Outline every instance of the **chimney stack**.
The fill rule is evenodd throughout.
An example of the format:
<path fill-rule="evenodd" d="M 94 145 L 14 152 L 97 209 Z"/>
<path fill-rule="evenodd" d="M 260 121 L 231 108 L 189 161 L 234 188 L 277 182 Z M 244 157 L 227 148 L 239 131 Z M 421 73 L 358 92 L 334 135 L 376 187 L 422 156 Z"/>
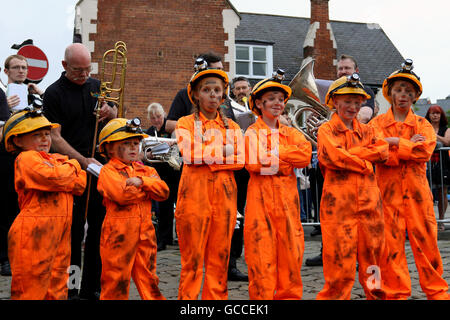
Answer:
<path fill-rule="evenodd" d="M 328 4 L 329 0 L 311 0 L 311 11 L 310 26 L 306 36 L 303 48 L 303 57 L 305 58 L 311 56 L 315 59 L 314 72 L 316 78 L 321 79 L 332 80 L 336 79 L 336 72 L 337 56 L 336 43 L 329 19 L 329 13 Z"/>

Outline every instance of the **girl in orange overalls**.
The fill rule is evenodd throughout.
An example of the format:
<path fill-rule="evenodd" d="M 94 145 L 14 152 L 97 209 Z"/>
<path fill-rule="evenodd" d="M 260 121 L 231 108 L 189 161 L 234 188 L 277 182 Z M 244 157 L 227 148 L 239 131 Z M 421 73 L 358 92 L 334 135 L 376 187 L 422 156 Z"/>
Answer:
<path fill-rule="evenodd" d="M 108 122 L 99 134 L 99 152 L 110 160 L 102 167 L 99 175 L 97 188 L 104 199 L 103 203 L 106 208 L 106 214 L 102 227 L 100 243 L 100 252 L 102 263 L 101 286 L 100 300 L 127 300 L 129 296 L 130 277 L 132 277 L 142 300 L 165 300 L 158 287 L 159 280 L 156 274 L 156 257 L 157 251 L 155 231 L 151 219 L 151 200 L 162 201 L 166 200 L 169 194 L 169 189 L 167 185 L 158 175 L 155 169 L 144 165 L 138 162 L 140 155 L 139 150 L 140 140 L 148 136 L 141 131 L 139 119 L 128 120 L 123 118 L 117 118 Z"/>
<path fill-rule="evenodd" d="M 354 281 L 357 261 L 359 265 L 358 272 L 360 282 L 368 299 L 380 299 L 384 297 L 381 286 L 380 260 L 383 252 L 384 238 L 384 224 L 381 203 L 381 195 L 377 185 L 372 162 L 386 162 L 388 155 L 388 143 L 377 136 L 373 128 L 358 122 L 356 117 L 364 101 L 371 97 L 365 91 L 356 73 L 351 76 L 344 76 L 333 82 L 326 96 L 326 106 L 336 110 L 329 121 L 321 125 L 318 132 L 318 158 L 324 177 L 323 191 L 321 200 L 320 213 L 323 247 L 323 270 L 325 281 L 324 287 L 318 294 L 316 298 L 320 300 L 327 299 L 337 300 L 350 298 Z"/>
<path fill-rule="evenodd" d="M 60 125 L 51 123 L 41 114 L 39 109 L 30 109 L 12 115 L 3 128 L 3 134 L 6 150 L 10 152 L 20 152 L 15 161 L 15 187 L 18 194 L 19 206 L 21 211 L 14 221 L 9 231 L 8 238 L 8 253 L 12 270 L 11 293 L 11 299 L 16 300 L 63 300 L 67 299 L 68 289 L 67 285 L 71 251 L 71 234 L 73 195 L 81 195 L 86 185 L 86 172 L 82 170 L 78 162 L 60 154 L 50 154 L 51 139 L 50 130 Z"/>
<path fill-rule="evenodd" d="M 261 299 L 266 300 L 279 299 L 301 299 L 303 291 L 301 276 L 301 267 L 304 249 L 303 229 L 300 218 L 300 202 L 294 168 L 302 168 L 307 166 L 311 160 L 312 148 L 302 133 L 294 128 L 286 126 L 280 123 L 279 119 L 291 94 L 291 88 L 281 83 L 282 75 L 280 70 L 270 79 L 266 79 L 256 84 L 250 96 L 249 103 L 254 113 L 259 116 L 256 122 L 246 130 L 246 168 L 250 173 L 245 214 L 244 239 L 245 256 L 248 267 L 249 285 L 249 299 Z"/>
<path fill-rule="evenodd" d="M 446 281 L 442 278 L 443 266 L 437 243 L 437 228 L 432 197 L 426 175 L 426 164 L 430 159 L 436 145 L 436 137 L 433 127 L 425 118 L 415 115 L 411 108 L 422 93 L 422 86 L 419 78 L 412 70 L 412 61 L 408 59 L 403 63 L 403 68 L 392 73 L 383 83 L 383 95 L 391 104 L 391 108 L 384 114 L 378 116 L 369 123 L 389 143 L 389 159 L 387 163 L 377 165 L 376 169 L 378 184 L 382 193 L 385 224 L 386 250 L 381 267 L 383 288 L 386 292 L 388 299 L 407 299 L 411 294 L 411 284 L 405 252 L 405 236 L 406 230 L 411 246 L 419 275 L 419 282 L 428 299 L 448 299 L 448 286 Z"/>
<path fill-rule="evenodd" d="M 177 121 L 176 134 L 179 148 L 184 160 L 179 186 L 175 218 L 181 257 L 181 271 L 178 295 L 178 299 L 197 299 L 202 285 L 203 265 L 205 270 L 202 294 L 202 299 L 227 299 L 227 274 L 231 241 L 236 222 L 237 208 L 237 191 L 233 171 L 244 167 L 243 137 L 239 126 L 231 120 L 225 117 L 220 106 L 224 99 L 228 83 L 228 77 L 224 71 L 216 69 L 208 69 L 205 61 L 197 58 L 195 72 L 188 85 L 188 94 L 193 106 L 193 114 L 181 118 Z M 241 148 L 237 147 L 240 142 Z"/>

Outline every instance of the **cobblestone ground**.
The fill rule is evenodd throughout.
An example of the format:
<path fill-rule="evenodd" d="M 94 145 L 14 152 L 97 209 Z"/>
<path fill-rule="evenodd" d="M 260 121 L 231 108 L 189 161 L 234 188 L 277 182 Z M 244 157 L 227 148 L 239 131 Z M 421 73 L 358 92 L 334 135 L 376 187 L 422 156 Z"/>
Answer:
<path fill-rule="evenodd" d="M 175 300 L 177 297 L 178 284 L 180 271 L 180 257 L 178 246 L 169 246 L 167 250 L 158 252 L 157 265 L 157 272 L 160 279 L 160 288 L 164 296 L 170 300 Z M 324 281 L 322 271 L 322 267 L 309 267 L 303 264 L 302 271 L 302 278 L 304 286 L 303 298 L 307 300 L 312 300 L 323 287 Z M 412 294 L 410 299 L 417 300 L 422 300 L 427 299 L 420 288 L 417 270 L 414 261 L 409 242 L 406 242 L 406 249 L 408 262 L 412 285 Z M 444 278 L 450 282 L 450 229 L 440 233 L 438 243 L 442 257 L 444 269 Z M 309 236 L 312 227 L 305 227 L 305 244 L 304 261 L 308 258 L 315 256 L 319 253 L 321 244 L 319 235 L 313 238 Z M 229 300 L 248 300 L 248 293 L 247 282 L 228 282 Z M 10 285 L 11 277 L 0 276 L 0 299 L 6 300 L 10 298 Z M 352 292 L 352 299 L 357 300 L 366 299 L 363 290 L 357 279 L 357 274 L 355 274 L 355 281 L 354 288 Z M 133 282 L 130 289 L 130 300 L 141 300 Z M 242 256 L 238 261 L 238 268 L 242 271 L 246 273 L 248 269 Z"/>

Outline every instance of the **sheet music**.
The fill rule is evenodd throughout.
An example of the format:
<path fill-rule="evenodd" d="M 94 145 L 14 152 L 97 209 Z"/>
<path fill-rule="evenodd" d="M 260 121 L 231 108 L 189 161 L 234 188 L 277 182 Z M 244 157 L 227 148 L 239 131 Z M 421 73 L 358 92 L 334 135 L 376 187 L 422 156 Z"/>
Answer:
<path fill-rule="evenodd" d="M 97 177 L 99 176 L 102 166 L 103 165 L 98 165 L 94 163 L 90 163 L 92 164 L 89 164 L 86 171 Z"/>
<path fill-rule="evenodd" d="M 7 92 L 7 96 L 9 97 L 17 94 L 20 100 L 19 105 L 15 106 L 12 110 L 13 111 L 18 111 L 22 110 L 27 107 L 28 107 L 28 86 L 24 84 L 9 83 L 8 85 Z"/>

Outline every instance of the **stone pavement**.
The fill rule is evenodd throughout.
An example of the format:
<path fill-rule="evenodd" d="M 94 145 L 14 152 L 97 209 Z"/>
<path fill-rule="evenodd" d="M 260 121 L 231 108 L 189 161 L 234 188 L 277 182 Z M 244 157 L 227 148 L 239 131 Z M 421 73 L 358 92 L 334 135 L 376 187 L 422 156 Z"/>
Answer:
<path fill-rule="evenodd" d="M 167 250 L 158 252 L 157 261 L 157 273 L 160 279 L 160 288 L 164 296 L 170 300 L 175 300 L 177 297 L 178 284 L 181 266 L 180 265 L 180 257 L 178 246 L 169 246 Z M 304 287 L 303 298 L 307 300 L 313 300 L 319 291 L 322 289 L 324 282 L 322 271 L 322 267 L 309 267 L 303 264 L 302 271 L 302 278 Z M 439 233 L 439 238 L 438 243 L 443 261 L 444 271 L 444 278 L 450 283 L 450 234 L 449 225 L 447 225 L 447 231 Z M 419 285 L 417 270 L 415 266 L 413 257 L 408 240 L 406 246 L 407 257 L 412 285 L 412 294 L 411 299 L 416 300 L 422 300 L 426 299 Z M 310 226 L 305 226 L 305 244 L 304 261 L 308 258 L 315 256 L 320 252 L 321 243 L 320 236 L 312 237 L 309 235 L 312 229 Z M 228 282 L 229 300 L 248 300 L 248 293 L 247 282 Z M 10 285 L 11 277 L 0 276 L 0 299 L 7 300 L 10 296 Z M 357 274 L 355 274 L 355 281 L 354 288 L 352 292 L 352 299 L 357 300 L 366 299 L 362 288 L 358 281 Z M 141 300 L 133 282 L 130 289 L 130 300 Z M 242 271 L 246 273 L 248 269 L 242 256 L 238 261 L 238 268 Z"/>

